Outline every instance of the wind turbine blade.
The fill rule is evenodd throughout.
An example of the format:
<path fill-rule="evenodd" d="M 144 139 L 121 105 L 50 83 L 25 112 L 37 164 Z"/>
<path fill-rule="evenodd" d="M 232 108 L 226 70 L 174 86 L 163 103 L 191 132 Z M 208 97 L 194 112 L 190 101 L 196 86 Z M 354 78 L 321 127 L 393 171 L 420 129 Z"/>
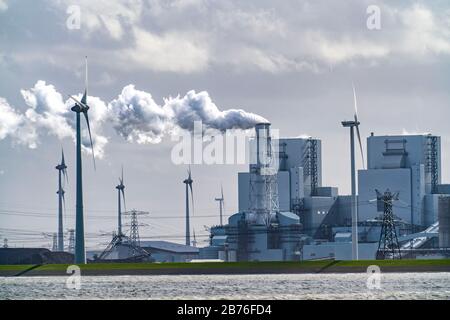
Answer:
<path fill-rule="evenodd" d="M 352 83 L 353 94 L 354 102 L 354 109 L 355 111 L 354 118 L 356 125 L 356 131 L 361 155 L 363 168 L 365 168 L 365 163 L 363 149 L 361 137 L 359 127 L 358 114 L 357 99 L 356 95 L 356 91 L 353 81 Z"/>
<path fill-rule="evenodd" d="M 364 156 L 362 143 L 359 129 L 359 125 L 357 125 L 356 128 L 357 136 L 359 144 L 361 154 L 362 162 L 363 169 L 365 169 L 365 161 Z"/>
<path fill-rule="evenodd" d="M 66 212 L 66 207 L 65 196 L 65 192 L 66 191 L 62 190 L 62 200 L 63 202 L 64 216 L 65 221 L 67 217 Z"/>
<path fill-rule="evenodd" d="M 85 56 L 85 90 L 87 94 L 88 86 L 88 58 L 89 57 Z"/>
<path fill-rule="evenodd" d="M 87 104 L 88 86 L 88 64 L 87 55 L 85 58 L 85 91 L 81 101 L 85 104 Z"/>
<path fill-rule="evenodd" d="M 93 142 L 91 132 L 89 120 L 88 116 L 87 111 L 84 111 L 83 113 L 86 121 L 89 135 L 91 148 L 93 160 L 94 168 L 96 170 L 95 158 L 94 151 Z"/>
<path fill-rule="evenodd" d="M 357 118 L 358 111 L 357 104 L 356 92 L 355 87 L 353 81 L 352 84 L 353 93 L 354 103 L 355 117 L 355 121 Z"/>
<path fill-rule="evenodd" d="M 68 97 L 75 101 L 77 104 L 83 107 L 88 108 L 88 106 L 84 103 L 74 97 L 70 95 L 68 95 Z"/>
<path fill-rule="evenodd" d="M 61 164 L 64 165 L 65 165 L 65 162 L 64 151 L 62 148 L 62 157 Z"/>
<path fill-rule="evenodd" d="M 64 181 L 68 184 L 69 182 L 68 178 L 67 169 L 64 169 L 63 172 Z"/>
<path fill-rule="evenodd" d="M 191 194 L 192 210 L 192 215 L 194 215 L 194 201 L 193 190 L 192 183 L 189 183 L 189 186 Z"/>

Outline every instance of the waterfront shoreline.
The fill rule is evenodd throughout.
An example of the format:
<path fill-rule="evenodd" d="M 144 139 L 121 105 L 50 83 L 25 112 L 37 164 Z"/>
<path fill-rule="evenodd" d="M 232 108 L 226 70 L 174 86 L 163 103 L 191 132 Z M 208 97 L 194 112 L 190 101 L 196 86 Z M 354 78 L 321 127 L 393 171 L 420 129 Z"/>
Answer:
<path fill-rule="evenodd" d="M 291 262 L 259 262 L 225 263 L 165 263 L 151 264 L 147 263 L 121 264 L 108 263 L 98 264 L 89 264 L 80 266 L 82 276 L 110 276 L 143 275 L 211 275 L 216 274 L 220 275 L 255 274 L 290 274 L 337 273 L 367 273 L 367 266 L 374 265 L 379 266 L 382 273 L 434 272 L 450 272 L 450 259 L 443 260 L 399 260 L 391 261 L 385 260 L 363 261 L 335 261 Z M 12 266 L 0 266 L 0 277 L 28 276 L 68 276 L 66 272 L 68 265 L 43 265 L 39 266 L 33 265 L 16 265 Z"/>

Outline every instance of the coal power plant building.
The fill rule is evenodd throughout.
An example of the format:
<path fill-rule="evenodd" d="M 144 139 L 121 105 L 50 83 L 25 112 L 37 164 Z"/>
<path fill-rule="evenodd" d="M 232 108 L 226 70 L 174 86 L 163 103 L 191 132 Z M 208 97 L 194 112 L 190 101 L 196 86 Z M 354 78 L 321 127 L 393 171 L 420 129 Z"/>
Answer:
<path fill-rule="evenodd" d="M 250 143 L 251 162 L 248 172 L 238 173 L 238 212 L 230 217 L 227 225 L 211 227 L 210 246 L 200 249 L 199 257 L 220 259 L 226 261 L 292 261 L 323 259 L 352 260 L 352 217 L 351 213 L 352 199 L 351 195 L 339 195 L 337 187 L 322 185 L 322 158 L 322 141 L 312 138 L 280 138 L 272 141 L 269 123 L 256 125 L 256 139 Z M 418 258 L 422 255 L 443 256 L 448 255 L 450 215 L 450 185 L 441 183 L 441 137 L 428 134 L 416 135 L 374 136 L 367 137 L 367 166 L 357 172 L 357 231 L 359 259 L 376 259 L 383 225 L 383 209 L 376 197 L 389 190 L 398 197 L 393 200 L 392 209 L 400 257 L 409 258 Z M 439 230 L 440 220 L 443 226 Z"/>

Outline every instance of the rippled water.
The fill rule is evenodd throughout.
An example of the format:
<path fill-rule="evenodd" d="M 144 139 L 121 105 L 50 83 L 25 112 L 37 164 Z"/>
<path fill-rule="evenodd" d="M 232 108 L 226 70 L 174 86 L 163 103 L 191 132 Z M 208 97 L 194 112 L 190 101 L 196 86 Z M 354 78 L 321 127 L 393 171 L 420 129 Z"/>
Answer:
<path fill-rule="evenodd" d="M 66 277 L 38 277 L 0 278 L 0 299 L 446 299 L 450 299 L 450 273 L 392 273 L 381 275 L 381 289 L 367 289 L 367 274 L 290 274 L 268 275 L 207 275 L 175 276 L 87 276 L 82 278 L 82 285 L 80 290 L 66 288 Z"/>

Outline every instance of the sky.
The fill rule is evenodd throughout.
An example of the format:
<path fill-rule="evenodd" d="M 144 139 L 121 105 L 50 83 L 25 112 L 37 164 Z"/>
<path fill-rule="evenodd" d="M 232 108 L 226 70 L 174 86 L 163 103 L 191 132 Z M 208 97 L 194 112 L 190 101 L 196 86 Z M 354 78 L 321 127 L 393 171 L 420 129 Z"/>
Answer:
<path fill-rule="evenodd" d="M 188 166 L 174 163 L 171 154 L 175 144 L 173 136 L 192 129 L 192 121 L 199 120 L 217 135 L 227 129 L 249 129 L 256 122 L 266 118 L 281 135 L 291 137 L 306 135 L 322 139 L 323 185 L 337 186 L 343 195 L 350 190 L 349 147 L 348 131 L 339 122 L 353 118 L 353 82 L 356 89 L 361 132 L 364 139 L 372 132 L 378 135 L 429 132 L 442 136 L 443 182 L 450 182 L 450 127 L 447 120 L 450 116 L 450 4 L 446 1 L 383 1 L 367 0 L 332 1 L 318 0 L 255 1 L 157 0 L 90 1 L 62 0 L 0 0 L 0 239 L 8 238 L 10 246 L 49 246 L 57 225 L 57 165 L 63 147 L 68 167 L 69 182 L 66 186 L 66 228 L 74 227 L 75 177 L 74 115 L 68 95 L 82 96 L 85 80 L 84 56 L 89 58 L 89 111 L 96 158 L 96 170 L 93 165 L 86 133 L 83 129 L 83 158 L 87 243 L 88 249 L 105 246 L 116 226 L 117 184 L 123 164 L 127 208 L 148 211 L 149 215 L 141 217 L 140 237 L 184 242 L 184 183 Z M 192 169 L 194 183 L 195 211 L 191 221 L 200 245 L 206 245 L 207 235 L 206 227 L 218 223 L 218 204 L 214 200 L 223 184 L 226 216 L 237 211 L 237 172 L 247 170 L 245 165 L 221 165 L 193 164 Z"/>

